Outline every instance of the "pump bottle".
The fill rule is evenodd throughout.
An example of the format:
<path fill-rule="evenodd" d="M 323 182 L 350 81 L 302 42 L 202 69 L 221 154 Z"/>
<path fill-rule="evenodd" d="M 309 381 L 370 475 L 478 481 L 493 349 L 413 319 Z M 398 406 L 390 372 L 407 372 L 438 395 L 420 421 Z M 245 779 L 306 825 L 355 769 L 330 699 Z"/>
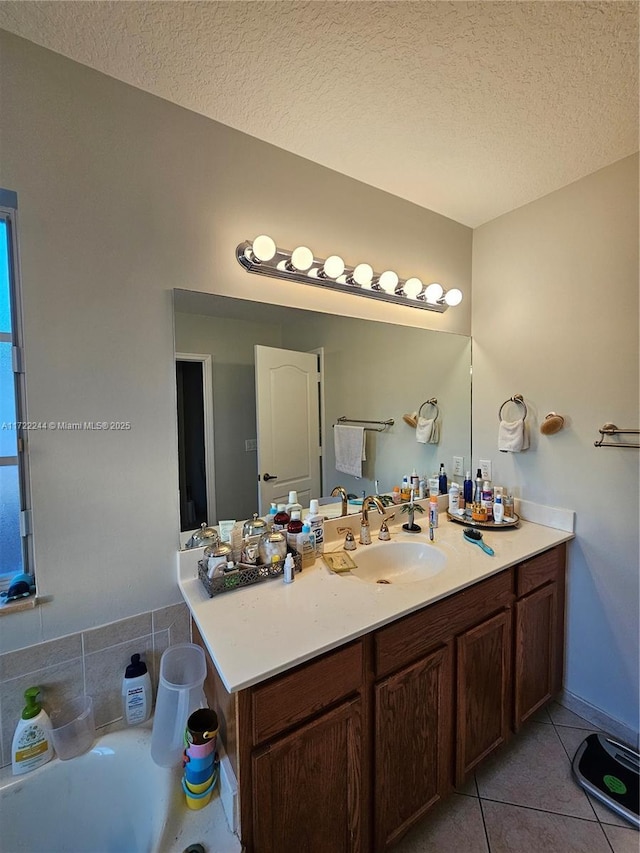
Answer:
<path fill-rule="evenodd" d="M 131 662 L 126 668 L 122 684 L 123 714 L 125 720 L 128 725 L 139 725 L 150 718 L 152 707 L 152 688 L 146 664 L 141 659 L 141 655 L 137 653 L 131 656 Z"/>
<path fill-rule="evenodd" d="M 20 775 L 41 766 L 53 758 L 54 753 L 51 736 L 52 725 L 49 717 L 37 700 L 40 691 L 40 687 L 30 687 L 25 691 L 24 696 L 26 703 L 15 731 L 11 749 L 13 775 Z"/>

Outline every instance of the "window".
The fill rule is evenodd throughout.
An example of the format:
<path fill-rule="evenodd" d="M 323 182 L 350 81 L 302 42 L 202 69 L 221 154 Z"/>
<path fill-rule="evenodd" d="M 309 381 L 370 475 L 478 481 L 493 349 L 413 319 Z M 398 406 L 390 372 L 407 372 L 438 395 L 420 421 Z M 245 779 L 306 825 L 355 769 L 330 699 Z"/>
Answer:
<path fill-rule="evenodd" d="M 7 589 L 12 578 L 20 572 L 32 572 L 32 548 L 30 532 L 30 512 L 26 450 L 26 431 L 23 427 L 25 412 L 25 397 L 16 223 L 17 197 L 14 192 L 0 189 L 0 591 Z"/>

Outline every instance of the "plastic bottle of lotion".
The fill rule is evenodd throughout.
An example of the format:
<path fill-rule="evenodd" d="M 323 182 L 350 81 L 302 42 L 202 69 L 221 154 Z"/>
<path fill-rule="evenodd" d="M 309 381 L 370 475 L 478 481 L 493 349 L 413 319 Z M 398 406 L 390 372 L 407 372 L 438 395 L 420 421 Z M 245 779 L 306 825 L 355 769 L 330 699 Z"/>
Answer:
<path fill-rule="evenodd" d="M 150 718 L 152 707 L 152 692 L 150 679 L 146 665 L 140 658 L 140 654 L 135 653 L 131 658 L 131 662 L 126 668 L 122 684 L 123 712 L 124 719 L 128 725 L 139 725 Z"/>
<path fill-rule="evenodd" d="M 12 743 L 12 769 L 13 775 L 19 775 L 37 768 L 51 760 L 54 754 L 51 738 L 52 725 L 48 715 L 37 701 L 40 691 L 40 687 L 30 687 L 25 691 L 24 696 L 26 703 L 15 731 Z"/>
<path fill-rule="evenodd" d="M 321 555 L 324 551 L 324 518 L 319 512 L 319 505 L 317 499 L 310 500 L 309 512 L 302 521 L 309 526 L 311 531 L 315 537 L 316 554 Z"/>
<path fill-rule="evenodd" d="M 454 482 L 450 486 L 448 494 L 449 501 L 448 502 L 448 509 L 449 513 L 456 515 L 458 514 L 459 506 L 459 488 L 458 484 Z"/>
<path fill-rule="evenodd" d="M 296 540 L 296 550 L 301 558 L 301 568 L 304 569 L 314 566 L 316 556 L 315 543 L 315 538 L 308 524 L 303 524 L 302 528 L 302 532 L 298 533 Z"/>
<path fill-rule="evenodd" d="M 293 512 L 299 512 L 301 518 L 302 509 L 302 505 L 298 502 L 297 497 L 297 491 L 293 490 L 289 492 L 289 498 L 287 503 L 285 507 L 286 512 L 289 513 L 290 517 L 293 518 Z"/>
<path fill-rule="evenodd" d="M 288 553 L 285 560 L 284 566 L 284 570 L 283 581 L 286 583 L 292 583 L 295 579 L 295 569 L 293 557 L 291 553 Z"/>
<path fill-rule="evenodd" d="M 502 502 L 502 497 L 499 493 L 495 498 L 495 502 L 493 506 L 493 519 L 495 523 L 502 523 L 504 518 L 504 506 Z"/>

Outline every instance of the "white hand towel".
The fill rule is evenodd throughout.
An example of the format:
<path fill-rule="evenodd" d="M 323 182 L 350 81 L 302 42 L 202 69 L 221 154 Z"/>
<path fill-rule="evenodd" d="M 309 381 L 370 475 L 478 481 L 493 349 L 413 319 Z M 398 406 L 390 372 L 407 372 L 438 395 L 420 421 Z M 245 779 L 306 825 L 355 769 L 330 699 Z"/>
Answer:
<path fill-rule="evenodd" d="M 520 452 L 529 448 L 529 440 L 528 431 L 524 419 L 511 422 L 500 420 L 498 439 L 498 448 L 500 452 Z"/>
<path fill-rule="evenodd" d="M 439 426 L 437 418 L 431 419 L 426 419 L 419 416 L 416 431 L 416 439 L 418 443 L 428 443 L 437 444 L 439 440 Z"/>
<path fill-rule="evenodd" d="M 351 475 L 358 478 L 362 478 L 362 461 L 366 460 L 365 445 L 365 431 L 363 427 L 340 425 L 334 425 L 334 438 L 336 465 L 336 471 Z"/>

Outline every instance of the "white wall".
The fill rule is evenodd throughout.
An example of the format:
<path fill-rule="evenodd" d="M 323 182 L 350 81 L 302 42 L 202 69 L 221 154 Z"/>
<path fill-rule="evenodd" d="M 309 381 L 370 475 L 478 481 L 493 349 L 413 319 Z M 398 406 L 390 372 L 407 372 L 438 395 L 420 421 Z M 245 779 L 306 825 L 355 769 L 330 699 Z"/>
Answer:
<path fill-rule="evenodd" d="M 638 527 L 639 509 L 638 450 L 594 448 L 600 426 L 611 421 L 621 428 L 638 428 L 638 158 L 634 155 L 475 230 L 473 256 L 473 457 L 493 459 L 494 480 L 515 488 L 517 494 L 534 502 L 576 510 L 576 539 L 570 547 L 566 689 L 638 731 Z M 504 400 L 517 393 L 524 395 L 532 428 L 532 449 L 522 454 L 497 453 L 497 411 Z M 567 417 L 566 429 L 552 437 L 539 434 L 539 424 L 552 409 Z"/>
<path fill-rule="evenodd" d="M 121 420 L 133 423 L 128 433 L 31 433 L 30 439 L 38 593 L 54 597 L 48 605 L 0 619 L 0 650 L 8 651 L 179 601 L 174 556 L 178 544 L 177 449 L 171 291 L 178 287 L 470 334 L 471 229 L 151 96 L 6 33 L 0 32 L 1 121 L 0 126 L 0 186 L 17 191 L 25 318 L 28 418 L 49 421 Z M 463 305 L 440 315 L 251 276 L 235 262 L 235 245 L 264 231 L 270 232 L 284 248 L 308 241 L 319 257 L 338 252 L 350 262 L 368 261 L 377 269 L 390 268 L 463 289 Z"/>

